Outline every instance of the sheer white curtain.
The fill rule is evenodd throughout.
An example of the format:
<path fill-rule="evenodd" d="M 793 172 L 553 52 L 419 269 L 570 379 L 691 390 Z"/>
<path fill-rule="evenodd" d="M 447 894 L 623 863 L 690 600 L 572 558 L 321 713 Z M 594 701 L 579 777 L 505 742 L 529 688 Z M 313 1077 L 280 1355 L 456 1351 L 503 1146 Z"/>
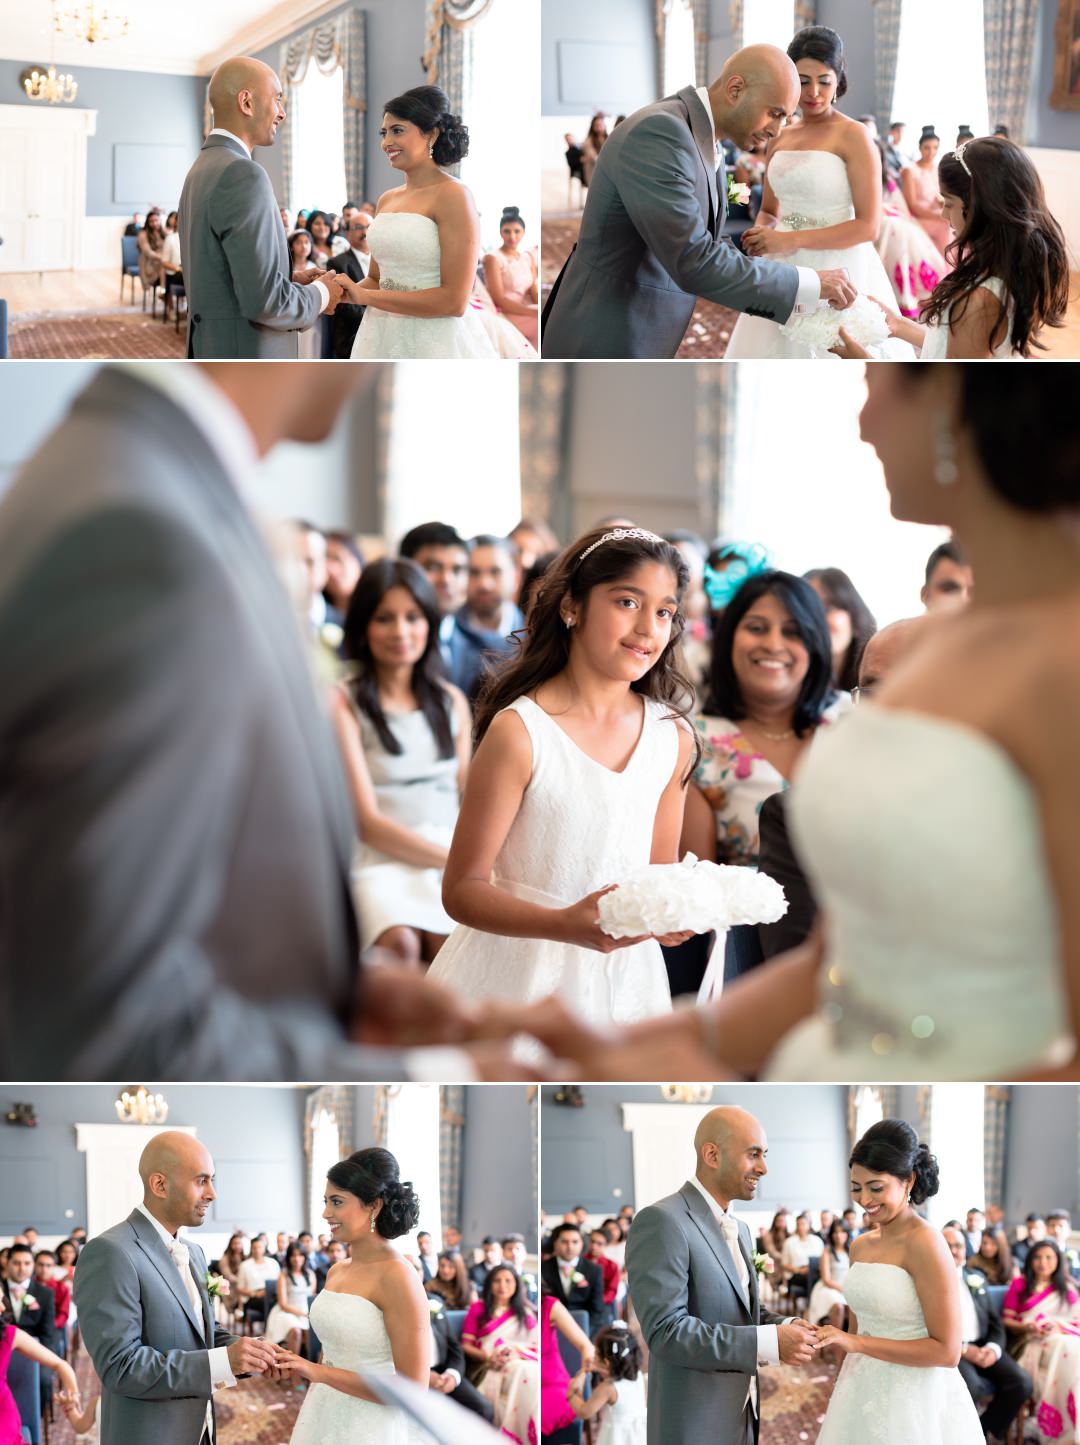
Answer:
<path fill-rule="evenodd" d="M 340 67 L 328 75 L 322 74 L 316 64 L 310 63 L 304 77 L 295 92 L 291 192 L 288 203 L 292 211 L 317 209 L 338 212 L 347 199 L 346 189 L 343 128 L 341 119 L 343 106 L 343 72 Z"/>
<path fill-rule="evenodd" d="M 932 124 L 941 140 L 940 154 L 953 148 L 959 125 L 968 124 L 976 136 L 988 134 L 988 107 L 985 66 L 983 0 L 906 0 L 902 4 L 892 117 L 906 122 L 905 142 L 914 154 L 922 127 Z"/>
<path fill-rule="evenodd" d="M 790 42 L 795 31 L 795 13 L 794 0 L 743 0 L 743 45 L 768 43 L 785 50 Z"/>
<path fill-rule="evenodd" d="M 938 1161 L 940 1176 L 939 1192 L 927 1202 L 927 1218 L 939 1228 L 952 1218 L 963 1218 L 968 1208 L 984 1208 L 985 1177 L 984 1168 L 984 1106 L 985 1086 L 981 1084 L 946 1084 L 932 1086 L 931 1121 L 931 1138 L 926 1141 Z"/>
<path fill-rule="evenodd" d="M 335 1114 L 326 1108 L 319 1107 L 311 1123 L 310 1146 L 311 1167 L 307 1227 L 314 1236 L 326 1232 L 323 1216 L 327 1171 L 344 1157 L 339 1125 Z"/>
<path fill-rule="evenodd" d="M 672 95 L 687 85 L 695 83 L 695 27 L 693 10 L 689 0 L 663 0 L 665 19 L 662 64 L 662 96 Z"/>
<path fill-rule="evenodd" d="M 437 1242 L 442 1240 L 439 1153 L 440 1098 L 438 1085 L 408 1084 L 388 1087 L 386 1093 L 385 1146 L 397 1159 L 402 1180 L 410 1181 L 419 1198 L 420 1216 L 416 1229 L 428 1231 Z M 415 1252 L 415 1229 L 394 1243 L 404 1252 Z"/>

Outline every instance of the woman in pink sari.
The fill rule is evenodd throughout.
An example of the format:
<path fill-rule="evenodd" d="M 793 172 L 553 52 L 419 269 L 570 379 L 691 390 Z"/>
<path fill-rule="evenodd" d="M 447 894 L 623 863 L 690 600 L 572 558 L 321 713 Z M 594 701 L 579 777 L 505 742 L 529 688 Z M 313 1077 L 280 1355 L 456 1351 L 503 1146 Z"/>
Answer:
<path fill-rule="evenodd" d="M 582 1371 L 590 1370 L 595 1353 L 594 1346 L 588 1336 L 575 1322 L 566 1307 L 544 1288 L 541 1300 L 541 1433 L 546 1437 L 575 1422 L 578 1417 L 569 1403 L 570 1376 L 560 1354 L 556 1330 L 563 1335 L 580 1351 Z"/>
<path fill-rule="evenodd" d="M 62 1404 L 71 1401 L 76 1409 L 82 1409 L 75 1374 L 70 1365 L 44 1346 L 34 1337 L 10 1324 L 0 1323 L 0 1445 L 21 1445 L 23 1437 L 20 1415 L 7 1381 L 8 1364 L 13 1351 L 17 1351 L 44 1368 L 56 1371 L 62 1389 L 58 1397 Z"/>
<path fill-rule="evenodd" d="M 537 1322 L 529 1309 L 524 1284 L 513 1267 L 502 1263 L 491 1270 L 485 1280 L 481 1299 L 472 1304 L 462 1325 L 462 1347 L 468 1361 L 468 1378 L 495 1407 L 495 1423 L 503 1437 L 523 1445 L 537 1445 L 540 1370 L 537 1349 Z"/>
<path fill-rule="evenodd" d="M 1011 1281 L 1001 1313 L 1010 1341 L 1010 1351 L 1031 1377 L 1034 1388 L 1032 1400 L 1039 1441 L 1070 1445 L 1078 1440 L 1077 1413 L 1080 1400 L 1080 1296 L 1070 1282 L 1066 1262 L 1054 1241 L 1045 1240 L 1033 1247 L 1028 1254 L 1023 1275 Z"/>

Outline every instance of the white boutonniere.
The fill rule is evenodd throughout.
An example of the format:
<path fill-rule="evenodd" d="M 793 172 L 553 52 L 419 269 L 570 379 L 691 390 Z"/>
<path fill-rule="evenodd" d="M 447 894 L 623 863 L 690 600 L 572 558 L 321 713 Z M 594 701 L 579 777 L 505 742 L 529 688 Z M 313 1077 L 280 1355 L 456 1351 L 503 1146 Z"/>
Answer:
<path fill-rule="evenodd" d="M 588 1283 L 584 1275 L 580 1272 L 576 1270 L 570 1274 L 570 1282 L 571 1286 L 584 1286 Z"/>
<path fill-rule="evenodd" d="M 35 1311 L 39 1309 L 40 1305 L 38 1300 L 27 1292 L 23 1295 L 22 1308 L 25 1311 Z"/>
<path fill-rule="evenodd" d="M 727 199 L 729 205 L 748 206 L 751 198 L 751 187 L 744 183 L 737 183 L 732 175 L 727 178 Z"/>
<path fill-rule="evenodd" d="M 433 1317 L 438 1315 L 442 1312 L 443 1306 L 442 1301 L 436 1298 L 429 1296 L 428 1301 L 429 1314 Z"/>
<path fill-rule="evenodd" d="M 320 630 L 320 636 L 323 643 L 332 651 L 337 652 L 342 645 L 344 638 L 343 628 L 339 625 L 334 623 L 324 623 Z"/>
<path fill-rule="evenodd" d="M 774 1268 L 772 1258 L 767 1253 L 763 1253 L 756 1251 L 752 1251 L 752 1261 L 756 1272 L 759 1276 L 772 1273 Z"/>
<path fill-rule="evenodd" d="M 211 1300 L 228 1296 L 230 1290 L 229 1283 L 221 1274 L 214 1274 L 207 1270 L 205 1277 L 205 1284 L 208 1296 Z"/>
<path fill-rule="evenodd" d="M 522 1273 L 521 1278 L 526 1287 L 527 1290 L 535 1289 L 536 1284 L 536 1276 L 529 1273 Z"/>
<path fill-rule="evenodd" d="M 966 1281 L 970 1290 L 974 1294 L 984 1293 L 986 1284 L 985 1277 L 980 1273 L 976 1271 L 966 1273 Z"/>

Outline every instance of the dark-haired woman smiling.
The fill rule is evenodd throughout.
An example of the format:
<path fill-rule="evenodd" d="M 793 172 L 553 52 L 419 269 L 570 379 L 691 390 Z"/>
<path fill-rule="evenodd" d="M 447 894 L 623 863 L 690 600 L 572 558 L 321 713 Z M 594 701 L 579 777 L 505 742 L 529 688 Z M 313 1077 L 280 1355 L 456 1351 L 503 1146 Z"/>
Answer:
<path fill-rule="evenodd" d="M 758 849 L 758 817 L 764 799 L 788 786 L 792 773 L 820 725 L 834 721 L 849 706 L 849 698 L 834 691 L 832 646 L 823 604 L 809 583 L 782 571 L 765 571 L 746 580 L 727 607 L 713 642 L 708 689 L 703 710 L 693 721 L 704 739 L 705 751 L 688 792 L 682 841 L 683 850 L 726 863 L 756 865 Z"/>
<path fill-rule="evenodd" d="M 453 925 L 441 906 L 441 882 L 469 760 L 471 719 L 464 695 L 443 678 L 438 643 L 439 612 L 435 594 L 423 570 L 412 561 L 383 559 L 366 568 L 353 594 L 344 624 L 344 652 L 354 665 L 350 677 L 333 695 L 332 714 L 354 801 L 362 847 L 353 879 L 365 947 L 376 944 L 412 964 L 430 962 Z"/>

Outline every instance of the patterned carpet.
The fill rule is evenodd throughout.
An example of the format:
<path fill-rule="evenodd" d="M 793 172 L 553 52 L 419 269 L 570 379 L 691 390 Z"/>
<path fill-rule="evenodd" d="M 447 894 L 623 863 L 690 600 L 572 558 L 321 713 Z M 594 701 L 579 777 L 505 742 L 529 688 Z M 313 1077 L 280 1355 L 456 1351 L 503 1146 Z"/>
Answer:
<path fill-rule="evenodd" d="M 186 327 L 182 324 L 178 335 L 174 321 L 164 325 L 159 315 L 154 321 L 148 313 L 126 307 L 118 307 L 104 311 L 52 311 L 22 314 L 12 319 L 9 330 L 9 350 L 11 358 L 26 359 L 57 358 L 90 360 L 172 358 L 186 356 Z"/>
<path fill-rule="evenodd" d="M 724 355 L 737 315 L 734 311 L 711 302 L 698 300 L 690 325 L 677 354 L 679 359 L 702 360 L 719 358 Z M 580 212 L 547 216 L 542 223 L 541 252 L 541 304 L 546 303 L 547 295 L 577 237 L 580 225 Z"/>
<path fill-rule="evenodd" d="M 817 1360 L 808 1365 L 765 1369 L 760 1373 L 762 1421 L 760 1445 L 814 1445 L 837 1376 L 837 1367 Z"/>

